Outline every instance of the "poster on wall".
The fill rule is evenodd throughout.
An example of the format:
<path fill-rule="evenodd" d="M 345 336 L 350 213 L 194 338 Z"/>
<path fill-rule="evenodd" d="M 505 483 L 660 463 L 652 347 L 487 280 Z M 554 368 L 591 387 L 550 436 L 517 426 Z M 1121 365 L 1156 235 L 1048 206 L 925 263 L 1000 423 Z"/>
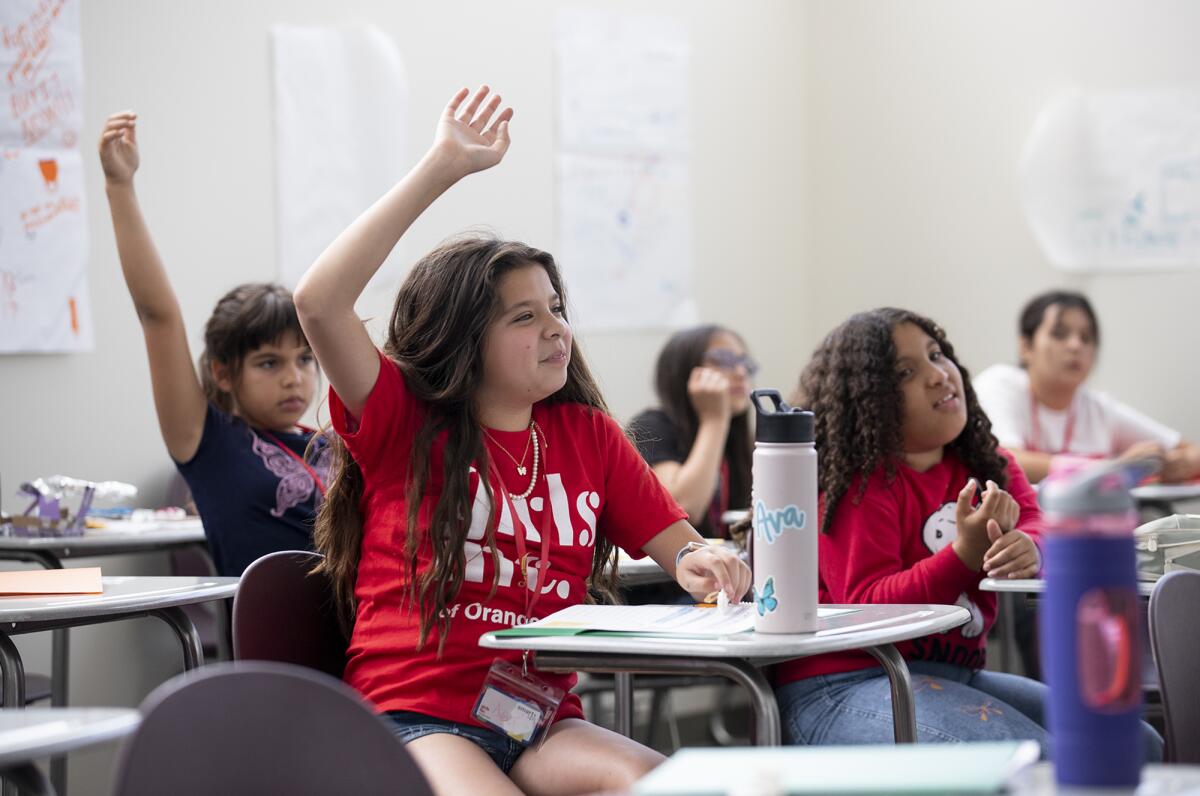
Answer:
<path fill-rule="evenodd" d="M 1050 101 L 1037 118 L 1020 162 L 1021 198 L 1027 221 L 1051 265 L 1068 272 L 1141 271 L 1200 267 L 1200 91 L 1170 90 L 1144 90 L 1119 92 L 1067 93 Z"/>
<path fill-rule="evenodd" d="M 409 93 L 407 73 L 397 45 L 386 33 L 372 26 L 334 27 L 278 26 L 272 29 L 277 167 L 277 234 L 281 283 L 292 288 L 334 238 L 407 173 L 410 164 L 406 145 Z M 396 287 L 408 265 L 400 244 L 371 280 L 370 287 Z"/>
<path fill-rule="evenodd" d="M 83 83 L 79 1 L 75 0 L 5 0 L 0 5 L 0 353 L 88 351 L 94 347 L 87 281 L 87 237 L 82 160 L 79 146 L 82 123 Z"/>
<path fill-rule="evenodd" d="M 688 91 L 689 51 L 687 32 L 678 22 L 667 18 L 595 9 L 574 8 L 561 11 L 556 19 L 557 207 L 557 251 L 569 288 L 576 326 L 589 329 L 663 329 L 696 323 L 697 314 L 693 293 L 693 259 L 688 161 L 689 149 Z"/>

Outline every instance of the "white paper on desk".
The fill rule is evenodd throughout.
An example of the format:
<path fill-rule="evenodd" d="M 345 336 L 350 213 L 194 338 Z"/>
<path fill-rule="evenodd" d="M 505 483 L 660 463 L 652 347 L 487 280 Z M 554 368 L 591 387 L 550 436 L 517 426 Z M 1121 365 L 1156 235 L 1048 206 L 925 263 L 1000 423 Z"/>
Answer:
<path fill-rule="evenodd" d="M 409 91 L 406 70 L 395 42 L 373 25 L 339 28 L 277 26 L 272 29 L 276 120 L 278 240 L 281 283 L 291 288 L 338 234 L 403 176 L 408 162 L 406 140 Z M 377 288 L 397 281 L 403 276 L 405 261 L 397 248 L 369 284 Z"/>
<path fill-rule="evenodd" d="M 524 627 L 529 628 L 563 629 L 654 634 L 709 636 L 729 635 L 749 631 L 753 626 L 753 606 L 747 602 L 730 607 L 728 611 L 720 611 L 714 607 L 699 607 L 695 605 L 664 605 L 608 606 L 574 605 Z"/>

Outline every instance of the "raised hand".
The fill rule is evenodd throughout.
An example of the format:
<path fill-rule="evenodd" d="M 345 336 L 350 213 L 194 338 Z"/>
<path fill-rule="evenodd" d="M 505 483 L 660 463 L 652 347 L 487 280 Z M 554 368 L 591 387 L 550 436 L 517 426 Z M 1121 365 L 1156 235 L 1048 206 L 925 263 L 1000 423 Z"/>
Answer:
<path fill-rule="evenodd" d="M 696 367 L 690 373 L 687 386 L 688 397 L 700 420 L 727 420 L 731 417 L 730 379 L 718 369 L 703 367 Z"/>
<path fill-rule="evenodd" d="M 443 157 L 456 179 L 492 167 L 501 161 L 509 146 L 508 122 L 513 117 L 513 110 L 507 107 L 496 117 L 501 100 L 497 93 L 488 98 L 491 89 L 485 85 L 479 88 L 464 107 L 469 90 L 464 88 L 455 94 L 444 110 L 438 124 L 432 151 Z"/>
<path fill-rule="evenodd" d="M 111 115 L 107 121 L 99 141 L 99 152 L 102 168 L 108 183 L 115 185 L 127 184 L 131 182 L 140 162 L 136 136 L 136 123 L 137 115 L 130 110 Z"/>

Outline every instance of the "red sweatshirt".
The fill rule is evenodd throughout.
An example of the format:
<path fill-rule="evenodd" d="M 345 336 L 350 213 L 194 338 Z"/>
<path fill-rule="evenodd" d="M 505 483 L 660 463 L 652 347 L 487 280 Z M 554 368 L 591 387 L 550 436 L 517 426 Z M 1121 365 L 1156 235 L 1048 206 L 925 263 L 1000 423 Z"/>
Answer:
<path fill-rule="evenodd" d="M 888 484 L 883 466 L 870 474 L 862 501 L 854 502 L 861 479 L 855 479 L 838 505 L 828 533 L 819 536 L 820 603 L 825 604 L 957 604 L 969 609 L 972 618 L 966 625 L 946 633 L 896 644 L 905 659 L 945 662 L 975 669 L 983 668 L 986 657 L 986 634 L 996 616 L 996 594 L 979 590 L 979 581 L 986 576 L 965 566 L 950 545 L 956 539 L 956 497 L 972 474 L 949 450 L 941 462 L 923 473 L 915 470 L 902 461 L 896 463 L 896 477 Z M 781 664 L 775 673 L 778 685 L 817 675 L 851 671 L 878 665 L 868 654 L 856 651 L 808 657 Z M 1007 490 L 1022 507 L 1017 527 L 1039 542 L 1043 525 L 1034 490 L 1009 452 L 999 451 L 1009 460 Z"/>

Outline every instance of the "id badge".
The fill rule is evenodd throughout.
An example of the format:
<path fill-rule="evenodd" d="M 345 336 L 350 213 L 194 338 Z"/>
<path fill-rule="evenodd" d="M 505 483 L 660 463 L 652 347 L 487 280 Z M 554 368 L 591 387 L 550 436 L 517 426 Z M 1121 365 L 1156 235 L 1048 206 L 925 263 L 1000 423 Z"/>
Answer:
<path fill-rule="evenodd" d="M 546 682 L 528 671 L 527 667 L 513 664 L 502 659 L 496 659 L 490 668 L 474 707 L 473 715 L 480 722 L 499 731 L 518 743 L 527 746 L 540 740 L 553 719 L 565 694 L 563 690 Z"/>

